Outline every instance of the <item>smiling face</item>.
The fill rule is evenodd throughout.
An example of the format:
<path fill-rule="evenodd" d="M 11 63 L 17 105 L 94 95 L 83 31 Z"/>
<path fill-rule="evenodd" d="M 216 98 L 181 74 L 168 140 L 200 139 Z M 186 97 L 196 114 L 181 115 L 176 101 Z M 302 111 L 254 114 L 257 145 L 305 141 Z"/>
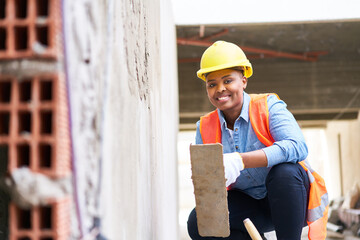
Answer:
<path fill-rule="evenodd" d="M 233 118 L 234 116 L 238 117 L 241 112 L 243 101 L 243 92 L 246 87 L 247 83 L 247 78 L 242 75 L 241 71 L 232 69 L 224 69 L 209 73 L 206 77 L 206 86 L 208 97 L 210 101 L 213 105 L 221 110 L 225 115 L 227 117 Z"/>

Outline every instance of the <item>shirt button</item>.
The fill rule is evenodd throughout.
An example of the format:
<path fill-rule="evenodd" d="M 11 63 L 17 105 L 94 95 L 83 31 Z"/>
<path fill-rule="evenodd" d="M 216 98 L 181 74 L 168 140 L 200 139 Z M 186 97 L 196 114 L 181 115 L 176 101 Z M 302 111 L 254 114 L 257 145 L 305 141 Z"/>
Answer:
<path fill-rule="evenodd" d="M 238 128 L 235 128 L 235 132 L 239 131 L 238 130 Z"/>
<path fill-rule="evenodd" d="M 236 149 L 239 149 L 239 146 L 235 146 Z"/>

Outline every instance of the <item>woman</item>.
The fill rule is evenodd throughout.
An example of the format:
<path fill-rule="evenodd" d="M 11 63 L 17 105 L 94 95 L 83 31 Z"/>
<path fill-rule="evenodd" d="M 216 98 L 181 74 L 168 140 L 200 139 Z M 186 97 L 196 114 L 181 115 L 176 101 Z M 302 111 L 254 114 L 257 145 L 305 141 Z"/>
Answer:
<path fill-rule="evenodd" d="M 300 239 L 303 226 L 310 224 L 309 239 L 325 239 L 328 203 L 326 189 L 321 178 L 303 160 L 307 157 L 308 151 L 302 132 L 292 114 L 288 111 L 284 102 L 280 100 L 276 94 L 249 95 L 245 91 L 249 78 L 252 74 L 252 66 L 241 49 L 234 44 L 223 41 L 217 41 L 204 52 L 201 61 L 201 68 L 197 73 L 198 77 L 205 81 L 207 94 L 210 102 L 218 109 L 201 118 L 197 125 L 196 144 L 200 144 L 220 142 L 223 146 L 223 154 L 226 183 L 228 190 L 228 200 L 230 227 L 230 235 L 227 239 L 251 239 L 243 224 L 243 219 L 250 218 L 260 233 L 276 230 L 277 239 Z M 189 216 L 188 225 L 188 231 L 191 239 L 220 239 L 213 237 L 203 237 L 198 234 L 195 208 Z"/>

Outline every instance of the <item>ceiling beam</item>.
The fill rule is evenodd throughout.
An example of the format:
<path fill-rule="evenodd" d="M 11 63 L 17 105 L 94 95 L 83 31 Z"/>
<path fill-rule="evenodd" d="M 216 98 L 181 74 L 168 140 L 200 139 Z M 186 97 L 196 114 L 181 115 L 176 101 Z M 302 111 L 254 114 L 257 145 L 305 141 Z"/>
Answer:
<path fill-rule="evenodd" d="M 280 51 L 264 49 L 260 48 L 251 47 L 243 46 L 239 46 L 243 51 L 251 53 L 255 53 L 260 54 L 260 58 L 271 57 L 279 57 L 283 58 L 296 59 L 300 60 L 313 62 L 317 60 L 320 55 L 325 55 L 329 52 L 325 51 L 318 51 L 299 53 L 292 53 Z M 201 39 L 202 40 L 193 39 L 181 38 L 177 38 L 177 44 L 182 45 L 188 45 L 206 47 L 212 46 L 213 42 Z M 181 60 L 184 62 L 189 62 L 188 58 L 187 60 Z"/>

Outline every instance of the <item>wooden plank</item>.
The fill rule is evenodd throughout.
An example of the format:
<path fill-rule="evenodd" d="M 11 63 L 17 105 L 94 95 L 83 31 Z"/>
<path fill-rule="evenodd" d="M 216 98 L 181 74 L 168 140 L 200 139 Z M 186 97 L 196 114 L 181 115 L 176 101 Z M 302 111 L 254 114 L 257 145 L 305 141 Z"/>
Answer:
<path fill-rule="evenodd" d="M 192 171 L 192 178 L 194 189 L 196 204 L 197 221 L 199 234 L 204 237 L 208 236 L 221 237 L 228 237 L 230 234 L 226 184 L 223 162 L 223 152 L 221 144 L 206 144 L 202 145 L 190 145 L 190 151 Z"/>

